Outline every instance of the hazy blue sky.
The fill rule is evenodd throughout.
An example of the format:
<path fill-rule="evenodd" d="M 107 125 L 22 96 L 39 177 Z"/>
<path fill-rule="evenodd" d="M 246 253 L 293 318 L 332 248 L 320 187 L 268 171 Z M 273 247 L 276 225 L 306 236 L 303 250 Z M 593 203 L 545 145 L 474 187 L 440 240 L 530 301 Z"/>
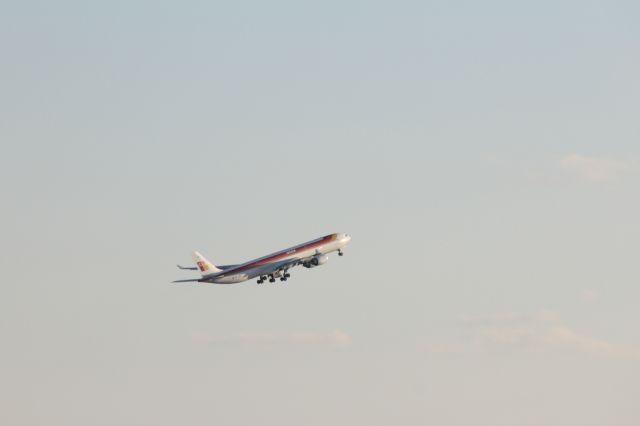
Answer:
<path fill-rule="evenodd" d="M 640 3 L 629 1 L 274 1 L 270 2 L 28 1 L 0 2 L 0 187 L 1 191 L 0 424 L 21 426 L 164 425 L 245 425 L 632 426 L 640 425 L 640 294 L 638 260 L 640 233 Z M 219 286 L 168 284 L 195 275 L 175 269 L 196 248 L 215 263 L 236 263 L 332 232 L 347 232 L 354 236 L 346 255 L 312 271 L 296 270 L 287 284 Z"/>

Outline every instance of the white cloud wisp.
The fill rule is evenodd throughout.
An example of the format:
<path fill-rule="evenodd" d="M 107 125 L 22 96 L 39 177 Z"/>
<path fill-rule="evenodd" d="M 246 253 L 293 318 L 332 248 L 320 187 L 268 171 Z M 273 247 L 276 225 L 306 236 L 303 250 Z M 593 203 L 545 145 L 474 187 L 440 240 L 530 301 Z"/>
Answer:
<path fill-rule="evenodd" d="M 560 164 L 562 169 L 583 180 L 599 183 L 608 182 L 613 182 L 617 180 L 625 174 L 629 173 L 633 168 L 633 163 L 628 161 L 624 161 L 601 157 L 590 157 L 573 153 L 561 159 Z"/>
<path fill-rule="evenodd" d="M 222 337 L 211 336 L 207 333 L 199 331 L 195 331 L 191 333 L 192 340 L 199 343 L 212 344 L 234 344 L 267 347 L 281 345 L 320 346 L 342 347 L 351 345 L 352 339 L 349 334 L 341 330 L 334 330 L 329 332 L 302 331 L 282 333 L 272 332 L 244 332 Z"/>
<path fill-rule="evenodd" d="M 570 351 L 604 357 L 623 359 L 640 359 L 640 350 L 629 346 L 612 342 L 580 333 L 562 322 L 556 314 L 548 311 L 542 311 L 535 315 L 514 317 L 513 321 L 509 319 L 493 321 L 489 319 L 476 321 L 476 325 L 470 323 L 475 329 L 474 335 L 476 343 L 485 348 L 515 348 L 539 350 Z"/>

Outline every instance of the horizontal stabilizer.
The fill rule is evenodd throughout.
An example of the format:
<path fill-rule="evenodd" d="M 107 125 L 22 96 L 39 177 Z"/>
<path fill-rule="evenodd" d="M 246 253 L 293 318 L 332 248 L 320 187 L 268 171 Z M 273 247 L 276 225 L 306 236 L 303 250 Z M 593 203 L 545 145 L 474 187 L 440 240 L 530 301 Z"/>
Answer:
<path fill-rule="evenodd" d="M 196 282 L 201 282 L 201 280 L 199 279 L 186 279 L 184 280 L 180 280 L 172 281 L 172 283 L 179 283 Z"/>
<path fill-rule="evenodd" d="M 182 270 L 198 270 L 198 268 L 196 267 L 188 267 L 182 266 L 178 264 L 177 267 Z"/>

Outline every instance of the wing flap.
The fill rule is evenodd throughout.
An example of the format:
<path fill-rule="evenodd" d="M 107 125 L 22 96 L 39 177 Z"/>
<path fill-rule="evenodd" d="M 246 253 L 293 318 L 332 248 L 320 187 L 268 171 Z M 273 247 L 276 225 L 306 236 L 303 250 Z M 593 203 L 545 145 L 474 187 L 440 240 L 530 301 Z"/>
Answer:
<path fill-rule="evenodd" d="M 271 267 L 264 270 L 265 274 L 268 275 L 282 270 L 289 269 L 297 265 L 301 262 L 300 259 L 291 259 L 284 261 L 279 262 L 275 262 L 269 265 Z"/>

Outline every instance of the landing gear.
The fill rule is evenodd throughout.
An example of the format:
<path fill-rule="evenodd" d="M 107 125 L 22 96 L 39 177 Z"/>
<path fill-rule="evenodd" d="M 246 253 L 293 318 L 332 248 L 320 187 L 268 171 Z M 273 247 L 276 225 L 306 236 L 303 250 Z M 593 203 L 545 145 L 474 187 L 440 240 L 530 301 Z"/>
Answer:
<path fill-rule="evenodd" d="M 339 256 L 343 256 L 344 254 L 340 248 L 338 251 Z"/>
<path fill-rule="evenodd" d="M 280 279 L 283 282 L 287 281 L 287 280 L 290 276 L 290 274 L 285 272 Z"/>
<path fill-rule="evenodd" d="M 287 281 L 287 279 L 291 277 L 289 273 L 284 273 L 281 275 L 277 274 L 273 274 L 266 276 L 261 276 L 257 281 L 258 285 L 263 283 L 268 279 L 270 283 L 274 283 L 276 282 L 276 278 L 280 277 L 280 281 Z"/>

